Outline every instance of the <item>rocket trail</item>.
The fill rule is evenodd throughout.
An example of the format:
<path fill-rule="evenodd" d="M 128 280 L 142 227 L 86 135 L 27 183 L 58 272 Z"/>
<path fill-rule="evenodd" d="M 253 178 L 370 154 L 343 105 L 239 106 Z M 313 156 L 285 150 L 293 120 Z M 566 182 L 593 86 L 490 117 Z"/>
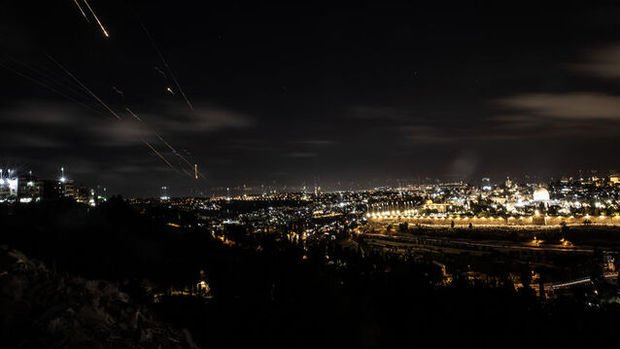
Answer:
<path fill-rule="evenodd" d="M 93 92 L 78 79 L 74 75 L 51 56 L 47 55 L 47 57 L 51 60 L 57 65 L 67 74 L 72 78 L 86 91 L 97 101 L 105 108 L 118 120 L 122 120 L 123 119 L 102 100 Z M 148 147 L 161 159 L 172 169 L 177 170 L 167 159 L 148 142 L 142 139 L 142 143 Z M 132 113 L 136 117 L 140 120 L 141 119 Z"/>
<path fill-rule="evenodd" d="M 90 23 L 90 21 L 87 16 L 80 4 L 79 4 L 78 0 L 73 0 L 75 4 L 78 8 L 85 20 L 89 23 Z"/>
<path fill-rule="evenodd" d="M 142 122 L 144 121 L 129 108 L 127 106 L 125 109 L 130 115 L 136 119 L 141 122 Z"/>
<path fill-rule="evenodd" d="M 21 72 L 6 65 L 0 63 L 0 67 L 1 67 L 14 73 L 19 76 L 36 84 L 58 95 L 74 102 L 80 105 L 97 113 L 101 113 L 101 111 L 96 109 L 93 107 L 67 94 L 60 91 L 54 87 L 50 86 L 49 84 L 38 79 L 26 73 Z"/>
<path fill-rule="evenodd" d="M 115 86 L 112 86 L 112 90 L 122 97 L 124 98 L 124 92 L 119 89 Z"/>
<path fill-rule="evenodd" d="M 86 5 L 100 27 L 103 33 L 106 38 L 109 38 L 109 34 L 108 33 L 96 14 L 95 13 L 88 2 L 88 0 L 83 0 Z"/>
<path fill-rule="evenodd" d="M 193 112 L 194 110 L 192 103 L 190 101 L 181 87 L 175 76 L 167 65 L 167 63 L 166 62 L 166 67 L 168 67 L 169 73 L 173 81 L 177 87 L 177 89 L 180 93 L 191 111 Z"/>
<path fill-rule="evenodd" d="M 156 44 L 150 33 L 142 21 L 138 20 L 142 28 L 152 45 L 154 49 L 157 53 L 164 66 L 168 72 L 168 74 L 174 83 L 178 91 L 191 111 L 194 112 L 193 106 L 191 102 L 183 90 L 176 77 L 169 65 L 163 54 L 159 48 Z"/>
<path fill-rule="evenodd" d="M 29 75 L 35 79 L 47 84 L 49 86 L 57 86 L 57 88 L 64 88 L 67 94 L 82 97 L 90 97 L 85 91 L 72 80 L 66 80 L 69 78 L 62 74 L 59 76 L 55 76 L 55 74 L 51 72 L 41 71 L 43 70 L 34 67 L 24 62 L 18 60 L 9 56 L 10 59 L 13 63 L 22 67 L 25 69 L 24 74 Z"/>
<path fill-rule="evenodd" d="M 156 66 L 155 65 L 154 70 L 161 74 L 164 79 L 167 79 L 168 78 L 165 72 L 158 67 Z"/>
<path fill-rule="evenodd" d="M 51 60 L 68 75 L 86 91 L 92 97 L 96 100 L 118 120 L 122 120 L 122 118 L 103 101 L 93 92 L 87 87 L 74 75 L 56 60 L 52 56 L 46 55 Z"/>
<path fill-rule="evenodd" d="M 158 151 L 148 142 L 144 140 L 141 141 L 146 145 L 159 157 L 172 169 L 176 170 L 176 169 L 162 154 Z"/>
<path fill-rule="evenodd" d="M 192 164 L 187 158 L 182 155 L 169 143 L 161 136 L 157 132 L 153 131 L 156 137 L 165 145 L 180 159 L 195 170 L 193 175 L 184 169 L 182 170 L 191 177 L 198 179 L 199 176 L 204 179 L 206 179 L 205 175 L 197 169 L 197 164 Z M 127 106 L 125 110 L 133 117 L 137 120 L 143 123 L 145 122 Z"/>
<path fill-rule="evenodd" d="M 166 79 L 168 75 L 173 82 L 179 92 L 190 110 L 193 114 L 195 112 L 194 107 L 182 88 L 175 75 L 164 56 L 162 52 L 157 45 L 152 37 L 150 33 L 142 21 L 138 17 L 138 21 L 151 44 L 154 49 L 162 62 L 163 67 L 167 70 L 167 74 L 158 67 L 153 67 Z M 202 178 L 206 180 L 206 176 L 201 172 L 197 170 L 196 166 L 191 164 L 187 159 L 183 157 L 175 150 L 172 151 L 190 166 L 194 167 L 194 174 L 189 173 L 189 175 L 197 179 L 196 173 Z M 169 87 L 167 87 L 167 91 L 173 95 L 175 95 L 174 91 Z M 162 141 L 162 142 L 167 143 L 158 135 Z"/>
<path fill-rule="evenodd" d="M 155 136 L 165 145 L 179 158 L 184 162 L 190 166 L 193 166 L 191 162 L 177 151 L 176 149 L 161 136 L 156 132 L 154 131 Z M 139 121 L 143 123 L 145 123 L 144 122 L 138 115 L 133 112 L 130 108 L 126 107 L 125 110 L 133 117 Z"/>

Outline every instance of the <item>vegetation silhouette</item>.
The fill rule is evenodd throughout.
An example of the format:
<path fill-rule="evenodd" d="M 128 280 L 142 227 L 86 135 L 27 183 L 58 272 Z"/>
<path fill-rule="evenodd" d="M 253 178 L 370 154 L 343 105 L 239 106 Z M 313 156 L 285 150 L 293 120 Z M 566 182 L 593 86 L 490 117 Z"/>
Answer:
<path fill-rule="evenodd" d="M 276 233 L 251 235 L 243 226 L 230 227 L 226 232 L 236 243 L 228 246 L 212 236 L 207 228 L 199 228 L 194 217 L 176 209 L 153 205 L 137 209 L 118 196 L 95 208 L 64 201 L 28 205 L 4 206 L 0 208 L 3 229 L 0 242 L 22 251 L 29 256 L 44 261 L 50 269 L 86 278 L 107 280 L 139 302 L 153 308 L 160 317 L 180 329 L 188 329 L 197 343 L 203 347 L 223 347 L 234 348 L 252 346 L 314 348 L 320 347 L 375 348 L 468 345 L 480 347 L 522 347 L 524 342 L 551 346 L 574 345 L 593 346 L 615 338 L 615 321 L 620 311 L 614 305 L 595 311 L 585 308 L 583 300 L 569 298 L 543 303 L 536 297 L 532 287 L 517 293 L 509 277 L 500 269 L 494 271 L 499 283 L 495 286 L 468 281 L 468 257 L 452 257 L 460 270 L 453 270 L 454 282 L 449 286 L 436 286 L 442 277 L 440 267 L 413 254 L 407 259 L 371 250 L 362 255 L 359 249 L 343 248 L 339 241 L 322 240 L 308 250 Z M 153 294 L 194 284 L 202 270 L 209 283 L 213 298 L 166 296 L 154 303 Z M 531 284 L 530 268 L 523 268 L 522 283 Z M 167 225 L 171 218 L 183 222 L 184 228 Z M 479 263 L 496 264 L 481 258 Z M 347 263 L 342 269 L 337 263 Z"/>

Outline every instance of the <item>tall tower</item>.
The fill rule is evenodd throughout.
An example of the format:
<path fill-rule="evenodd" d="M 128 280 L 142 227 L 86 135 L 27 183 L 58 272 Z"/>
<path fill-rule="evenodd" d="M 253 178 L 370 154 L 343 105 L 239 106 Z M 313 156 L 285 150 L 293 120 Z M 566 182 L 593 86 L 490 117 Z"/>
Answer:
<path fill-rule="evenodd" d="M 204 184 L 202 180 L 201 179 L 205 180 L 205 175 L 200 172 L 198 168 L 198 164 L 194 162 L 193 169 L 193 180 L 191 184 L 190 192 L 192 196 L 197 197 L 199 196 L 203 197 L 205 196 L 206 188 L 202 186 Z"/>
<path fill-rule="evenodd" d="M 58 179 L 57 188 L 57 192 L 60 197 L 62 197 L 66 196 L 66 184 L 65 186 L 66 179 L 64 171 L 64 167 L 61 167 L 60 170 L 60 176 Z"/>
<path fill-rule="evenodd" d="M 169 191 L 167 186 L 162 186 L 160 189 L 160 201 L 169 201 L 170 197 L 169 195 Z"/>
<path fill-rule="evenodd" d="M 490 191 L 492 190 L 492 186 L 491 181 L 489 177 L 483 177 L 481 181 L 481 189 L 484 191 Z"/>

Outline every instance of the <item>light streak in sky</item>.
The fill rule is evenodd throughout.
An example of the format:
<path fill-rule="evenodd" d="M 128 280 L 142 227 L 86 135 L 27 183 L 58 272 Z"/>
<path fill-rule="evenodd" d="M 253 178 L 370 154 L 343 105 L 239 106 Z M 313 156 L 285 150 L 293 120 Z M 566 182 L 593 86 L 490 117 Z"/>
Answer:
<path fill-rule="evenodd" d="M 74 75 L 67 69 L 61 64 L 51 56 L 47 55 L 47 57 L 51 60 L 69 76 L 79 85 L 92 97 L 97 101 L 117 119 L 122 121 L 122 118 L 113 110 L 102 100 L 93 92 L 87 87 Z"/>
<path fill-rule="evenodd" d="M 185 163 L 190 166 L 194 166 L 187 158 L 182 155 L 168 142 L 160 135 L 157 132 L 153 131 L 153 134 L 165 145 L 173 152 L 173 154 L 183 161 Z M 134 113 L 130 108 L 126 107 L 125 110 L 134 118 L 144 124 L 144 120 Z M 192 175 L 188 173 L 190 176 Z"/>
<path fill-rule="evenodd" d="M 4 68 L 27 80 L 32 82 L 60 96 L 70 100 L 78 104 L 95 112 L 99 113 L 101 112 L 68 94 L 63 92 L 52 86 L 48 83 L 39 79 L 31 73 L 21 72 L 18 70 L 4 64 L 0 63 L 0 67 Z"/>
<path fill-rule="evenodd" d="M 125 109 L 130 115 L 136 119 L 141 122 L 142 122 L 144 121 L 129 108 L 127 106 Z"/>
<path fill-rule="evenodd" d="M 178 91 L 183 98 L 186 104 L 193 113 L 195 111 L 191 102 L 185 93 L 172 70 L 169 65 L 163 54 L 159 48 L 156 44 L 150 33 L 144 24 L 140 20 L 139 22 L 142 28 L 152 45 L 154 49 L 157 53 L 163 65 L 166 69 L 171 79 L 174 83 Z M 171 89 L 168 88 L 169 91 L 172 92 Z"/>
<path fill-rule="evenodd" d="M 167 76 L 165 72 L 158 67 L 156 66 L 155 65 L 154 70 L 161 74 L 164 79 L 167 79 Z"/>
<path fill-rule="evenodd" d="M 4 65 L 0 66 L 12 71 L 18 75 L 35 83 L 53 92 L 91 109 L 95 110 L 92 106 L 98 105 L 102 107 L 111 115 L 119 121 L 124 119 L 114 109 L 94 92 L 73 73 L 52 56 L 46 54 L 49 60 L 55 64 L 65 74 L 69 77 L 70 85 L 64 86 L 67 90 L 73 88 L 77 89 L 78 94 L 84 93 L 87 99 L 92 98 L 93 100 L 86 104 L 64 93 L 63 89 L 57 90 L 54 85 L 63 83 L 52 76 L 46 78 L 52 78 L 53 85 L 43 81 L 33 74 L 28 74 L 16 70 Z M 181 170 L 189 176 L 195 179 L 199 177 L 205 178 L 204 174 L 198 171 L 197 164 L 191 162 L 159 134 L 155 132 L 152 133 L 176 156 L 189 168 L 193 170 L 192 172 L 185 169 L 178 162 L 176 167 L 151 143 L 142 137 L 140 141 L 145 145 L 170 168 L 177 171 Z M 166 91 L 175 97 L 178 92 L 182 96 L 189 109 L 193 112 L 193 105 L 182 89 L 180 84 L 162 53 L 152 38 L 145 26 L 141 23 L 143 29 L 162 62 L 162 66 L 156 66 L 155 70 L 159 73 L 166 79 L 171 79 L 175 86 L 167 86 Z M 91 5 L 88 0 L 76 0 L 72 0 L 82 15 L 90 24 L 90 19 L 83 6 L 85 5 L 92 16 L 96 21 L 105 37 L 111 37 Z M 145 121 L 128 108 L 125 108 L 128 113 L 139 122 L 143 123 Z M 124 92 L 113 85 L 112 90 L 117 94 L 124 98 Z M 83 5 L 79 3 L 83 1 Z"/>
<path fill-rule="evenodd" d="M 162 154 L 158 151 L 148 142 L 144 140 L 141 141 L 146 145 L 159 157 L 172 169 L 176 170 L 176 169 Z"/>
<path fill-rule="evenodd" d="M 84 2 L 95 19 L 101 29 L 103 33 L 106 38 L 109 38 L 109 34 L 101 22 L 88 2 L 88 0 L 84 0 Z"/>
<path fill-rule="evenodd" d="M 124 97 L 124 92 L 119 89 L 115 86 L 112 86 L 112 90 L 118 94 L 122 97 Z"/>
<path fill-rule="evenodd" d="M 51 60 L 77 83 L 87 92 L 98 102 L 105 108 L 118 120 L 122 120 L 122 118 L 91 90 L 85 85 L 74 75 L 67 69 L 56 60 L 52 57 L 48 55 L 48 58 Z M 158 151 L 148 142 L 142 138 L 141 142 L 149 148 L 161 159 L 172 169 L 176 170 L 176 168 Z M 135 117 L 140 120 L 135 114 L 131 113 Z"/>
<path fill-rule="evenodd" d="M 90 23 L 90 21 L 87 16 L 80 4 L 79 4 L 78 0 L 73 0 L 75 4 L 78 8 L 85 20 L 89 23 Z"/>

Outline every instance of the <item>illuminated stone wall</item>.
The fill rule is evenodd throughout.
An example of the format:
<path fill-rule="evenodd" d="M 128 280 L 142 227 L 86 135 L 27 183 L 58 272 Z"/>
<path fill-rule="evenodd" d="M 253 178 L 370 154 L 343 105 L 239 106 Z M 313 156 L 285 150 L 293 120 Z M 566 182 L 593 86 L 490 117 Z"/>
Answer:
<path fill-rule="evenodd" d="M 444 217 L 414 217 L 400 216 L 396 217 L 392 216 L 384 217 L 369 217 L 369 222 L 386 224 L 395 223 L 395 224 L 405 222 L 412 224 L 437 225 L 451 225 L 453 221 L 456 226 L 467 226 L 471 223 L 473 225 L 503 226 L 542 225 L 559 225 L 563 222 L 569 225 L 584 225 L 588 224 L 597 225 L 601 225 L 620 226 L 620 216 L 617 215 L 613 216 L 540 216 L 518 217 Z"/>

